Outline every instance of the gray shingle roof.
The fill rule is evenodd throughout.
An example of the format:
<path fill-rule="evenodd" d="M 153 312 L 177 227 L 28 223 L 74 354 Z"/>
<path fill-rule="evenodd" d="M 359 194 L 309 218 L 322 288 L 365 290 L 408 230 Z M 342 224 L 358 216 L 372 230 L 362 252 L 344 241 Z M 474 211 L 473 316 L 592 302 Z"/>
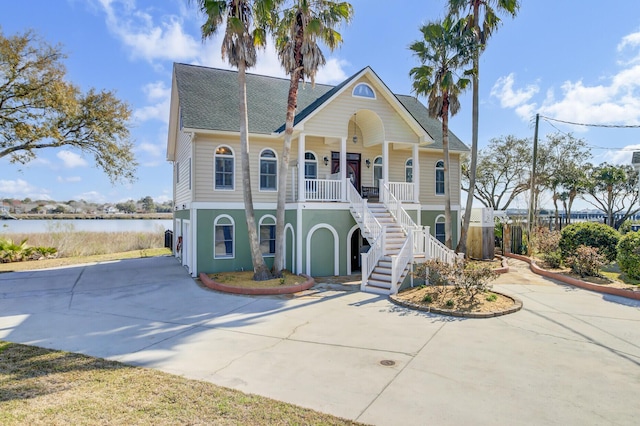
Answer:
<path fill-rule="evenodd" d="M 233 71 L 176 63 L 174 67 L 182 117 L 182 124 L 184 128 L 237 132 L 239 128 L 237 72 Z M 289 80 L 247 73 L 246 77 L 249 121 L 249 133 L 270 134 L 283 131 L 284 127 Z M 309 84 L 300 84 L 296 120 L 296 124 L 311 114 L 361 72 L 360 71 L 336 86 L 317 84 L 313 87 Z M 436 142 L 428 148 L 441 149 L 441 122 L 429 117 L 426 109 L 415 97 L 400 95 L 396 95 L 398 100 Z M 468 151 L 467 147 L 450 131 L 450 149 L 456 151 Z"/>

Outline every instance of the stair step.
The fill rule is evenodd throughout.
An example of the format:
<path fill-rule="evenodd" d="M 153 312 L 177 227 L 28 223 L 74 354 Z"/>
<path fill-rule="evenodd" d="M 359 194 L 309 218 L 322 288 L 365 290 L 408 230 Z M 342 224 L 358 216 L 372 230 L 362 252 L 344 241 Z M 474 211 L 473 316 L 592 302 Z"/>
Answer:
<path fill-rule="evenodd" d="M 387 291 L 391 289 L 391 284 L 392 283 L 383 281 L 372 279 L 368 279 L 367 282 L 366 286 L 369 287 L 376 287 L 382 289 L 386 289 Z"/>

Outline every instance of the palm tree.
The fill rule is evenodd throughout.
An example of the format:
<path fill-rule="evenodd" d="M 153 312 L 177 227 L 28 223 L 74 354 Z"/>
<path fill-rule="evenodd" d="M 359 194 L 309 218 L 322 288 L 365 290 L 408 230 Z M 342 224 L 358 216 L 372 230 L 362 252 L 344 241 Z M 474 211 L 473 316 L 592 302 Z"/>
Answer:
<path fill-rule="evenodd" d="M 459 111 L 460 105 L 458 96 L 470 83 L 470 79 L 458 77 L 455 73 L 470 62 L 473 41 L 469 32 L 465 30 L 464 22 L 460 21 L 455 22 L 453 17 L 449 15 L 443 21 L 431 22 L 421 27 L 423 39 L 410 44 L 410 48 L 419 59 L 422 65 L 411 69 L 410 74 L 413 79 L 413 88 L 417 95 L 428 96 L 428 109 L 430 117 L 442 119 L 442 144 L 444 157 L 445 233 L 445 244 L 448 248 L 452 248 L 450 169 L 448 123 L 449 114 L 454 115 Z"/>
<path fill-rule="evenodd" d="M 341 36 L 335 28 L 342 23 L 348 23 L 353 15 L 353 9 L 350 3 L 327 0 L 292 0 L 292 4 L 283 10 L 276 32 L 276 47 L 281 64 L 290 78 L 287 106 L 284 141 L 278 175 L 278 195 L 276 215 L 276 248 L 272 273 L 279 276 L 284 268 L 284 236 L 286 189 L 287 175 L 290 158 L 291 142 L 296 111 L 299 83 L 309 79 L 314 85 L 316 72 L 326 61 L 317 41 L 324 43 L 332 51 L 343 42 Z"/>
<path fill-rule="evenodd" d="M 470 221 L 477 164 L 478 150 L 479 97 L 479 56 L 484 49 L 487 41 L 500 22 L 497 12 L 510 15 L 514 18 L 519 8 L 519 0 L 449 0 L 449 14 L 458 15 L 468 11 L 466 18 L 468 27 L 473 30 L 476 43 L 473 59 L 473 77 L 472 136 L 469 192 L 467 197 L 464 220 L 459 241 L 456 250 L 458 252 L 466 252 L 466 240 Z"/>
<path fill-rule="evenodd" d="M 260 250 L 252 196 L 249 162 L 248 124 L 246 86 L 246 69 L 255 66 L 257 58 L 256 49 L 265 46 L 267 30 L 274 22 L 278 0 L 197 0 L 198 7 L 207 19 L 201 27 L 201 32 L 203 40 L 214 36 L 222 25 L 226 25 L 221 51 L 223 59 L 227 59 L 230 64 L 238 69 L 239 107 L 242 176 L 245 213 L 255 280 L 259 281 L 269 279 L 271 275 Z"/>

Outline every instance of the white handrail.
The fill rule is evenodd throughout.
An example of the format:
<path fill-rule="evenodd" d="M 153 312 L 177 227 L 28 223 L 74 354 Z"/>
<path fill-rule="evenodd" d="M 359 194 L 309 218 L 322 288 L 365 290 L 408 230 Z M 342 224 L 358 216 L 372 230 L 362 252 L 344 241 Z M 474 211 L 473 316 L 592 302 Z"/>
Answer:
<path fill-rule="evenodd" d="M 381 199 L 385 206 L 401 226 L 406 234 L 408 235 L 418 228 L 413 220 L 402 206 L 402 204 L 393 194 L 389 189 L 389 185 L 381 180 Z"/>
<path fill-rule="evenodd" d="M 305 198 L 309 201 L 341 201 L 341 181 L 337 180 L 323 179 L 305 179 Z"/>
<path fill-rule="evenodd" d="M 367 239 L 370 237 L 374 240 L 378 238 L 382 233 L 382 226 L 368 207 L 368 201 L 362 198 L 356 189 L 352 184 L 347 184 L 347 192 L 348 200 L 355 214 L 361 221 L 363 229 L 368 236 Z"/>
<path fill-rule="evenodd" d="M 450 249 L 431 234 L 427 234 L 427 243 L 429 247 L 430 259 L 436 259 L 449 264 L 453 264 L 458 258 L 458 255 L 454 251 Z"/>
<path fill-rule="evenodd" d="M 399 253 L 396 255 L 391 256 L 392 260 L 391 294 L 396 294 L 401 283 L 399 282 L 402 277 L 402 273 L 410 262 L 412 262 L 414 257 L 413 248 L 414 244 L 413 239 L 414 233 L 409 233 L 406 240 Z"/>

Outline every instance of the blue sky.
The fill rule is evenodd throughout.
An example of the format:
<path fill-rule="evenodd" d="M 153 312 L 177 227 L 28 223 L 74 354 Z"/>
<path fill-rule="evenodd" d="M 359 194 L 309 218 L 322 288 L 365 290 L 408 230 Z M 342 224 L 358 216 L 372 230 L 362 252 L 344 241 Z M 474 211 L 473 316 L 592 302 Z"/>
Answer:
<path fill-rule="evenodd" d="M 115 202 L 149 195 L 160 202 L 171 198 L 171 168 L 165 157 L 172 62 L 181 62 L 228 68 L 221 58 L 219 38 L 202 43 L 199 33 L 202 16 L 185 0 L 56 0 L 8 1 L 0 1 L 0 26 L 5 36 L 32 28 L 51 44 L 60 43 L 67 54 L 68 79 L 85 90 L 92 88 L 115 90 L 119 98 L 128 102 L 133 110 L 132 135 L 139 164 L 138 179 L 134 184 L 112 185 L 103 173 L 95 168 L 91 158 L 69 149 L 41 150 L 37 159 L 26 165 L 9 164 L 6 159 L 0 159 L 0 198 L 47 198 L 59 200 L 83 199 L 96 202 Z M 534 114 L 575 122 L 595 124 L 640 125 L 640 5 L 636 0 L 588 1 L 524 0 L 516 19 L 506 18 L 491 40 L 481 59 L 480 110 L 480 148 L 491 138 L 512 134 L 521 137 L 532 137 Z M 342 30 L 344 45 L 333 53 L 325 52 L 330 61 L 318 76 L 318 82 L 335 84 L 369 64 L 393 92 L 411 94 L 410 68 L 418 64 L 406 46 L 419 37 L 418 29 L 423 23 L 444 17 L 446 0 L 353 0 L 355 15 L 353 22 Z M 560 130 L 584 139 L 593 147 L 594 162 L 630 163 L 633 149 L 640 149 L 640 129 L 603 129 L 568 125 L 541 121 L 540 136 Z M 451 121 L 451 129 L 468 144 L 471 137 L 471 92 L 462 98 L 462 109 Z M 251 72 L 283 76 L 272 47 L 260 55 L 258 66 Z"/>

